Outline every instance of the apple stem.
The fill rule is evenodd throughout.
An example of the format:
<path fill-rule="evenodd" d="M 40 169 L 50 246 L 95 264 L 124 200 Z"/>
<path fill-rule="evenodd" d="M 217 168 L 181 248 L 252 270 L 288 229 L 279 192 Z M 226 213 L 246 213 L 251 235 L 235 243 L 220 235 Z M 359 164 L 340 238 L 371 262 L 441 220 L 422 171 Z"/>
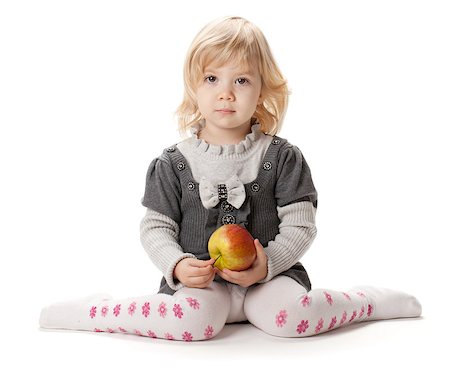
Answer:
<path fill-rule="evenodd" d="M 216 266 L 217 261 L 220 259 L 221 255 L 220 253 L 216 258 L 214 262 L 214 266 Z"/>

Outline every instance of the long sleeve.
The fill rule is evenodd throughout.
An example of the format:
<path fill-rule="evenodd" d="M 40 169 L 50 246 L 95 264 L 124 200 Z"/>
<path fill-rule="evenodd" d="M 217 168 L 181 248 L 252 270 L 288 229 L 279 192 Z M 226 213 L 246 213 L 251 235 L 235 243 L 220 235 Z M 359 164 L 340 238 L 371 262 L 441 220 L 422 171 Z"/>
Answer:
<path fill-rule="evenodd" d="M 315 224 L 315 218 L 316 210 L 312 203 L 307 201 L 302 202 L 298 202 L 281 207 L 277 207 L 278 215 L 280 219 L 279 232 L 273 240 L 269 242 L 267 247 L 265 247 L 265 251 L 268 257 L 268 273 L 265 279 L 259 281 L 263 284 L 282 272 L 290 268 L 299 261 L 311 245 L 316 236 L 317 230 Z"/>
<path fill-rule="evenodd" d="M 317 231 L 315 224 L 315 219 L 317 204 L 317 193 L 312 178 L 310 169 L 303 155 L 296 146 L 286 144 L 286 148 L 281 151 L 279 163 L 277 169 L 277 180 L 275 188 L 275 197 L 277 201 L 277 211 L 280 222 L 279 227 L 279 232 L 272 241 L 269 241 L 265 251 L 268 257 L 268 274 L 261 282 L 267 282 L 275 276 L 288 269 L 298 262 L 308 249 L 316 237 Z"/>
<path fill-rule="evenodd" d="M 184 252 L 178 241 L 180 231 L 179 226 L 181 219 L 181 211 L 180 207 L 181 197 L 181 191 L 180 184 L 167 155 L 163 153 L 160 157 L 152 161 L 147 171 L 145 192 L 142 201 L 143 206 L 147 207 L 147 212 L 140 225 L 140 232 L 141 242 L 150 259 L 163 274 L 167 282 L 168 286 L 174 290 L 180 289 L 183 285 L 178 281 L 174 281 L 173 274 L 174 269 L 178 262 L 184 258 L 189 257 L 196 257 L 193 254 Z"/>
<path fill-rule="evenodd" d="M 140 226 L 140 239 L 145 251 L 149 256 L 151 260 L 155 265 L 163 274 L 170 288 L 177 290 L 184 286 L 179 281 L 175 281 L 173 277 L 173 272 L 178 262 L 185 258 L 190 257 L 195 258 L 195 255 L 183 252 L 182 248 L 178 243 L 179 228 L 177 223 L 167 216 L 147 208 L 146 214 L 142 220 Z"/>

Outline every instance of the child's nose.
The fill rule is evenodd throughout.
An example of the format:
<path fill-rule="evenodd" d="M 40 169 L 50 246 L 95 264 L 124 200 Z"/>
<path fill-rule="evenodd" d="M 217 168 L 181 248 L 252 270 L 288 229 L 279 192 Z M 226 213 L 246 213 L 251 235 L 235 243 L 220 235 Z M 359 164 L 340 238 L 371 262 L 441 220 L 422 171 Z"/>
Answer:
<path fill-rule="evenodd" d="M 218 96 L 219 100 L 221 100 L 234 101 L 235 99 L 233 92 L 230 89 L 226 88 L 225 88 L 220 91 Z"/>

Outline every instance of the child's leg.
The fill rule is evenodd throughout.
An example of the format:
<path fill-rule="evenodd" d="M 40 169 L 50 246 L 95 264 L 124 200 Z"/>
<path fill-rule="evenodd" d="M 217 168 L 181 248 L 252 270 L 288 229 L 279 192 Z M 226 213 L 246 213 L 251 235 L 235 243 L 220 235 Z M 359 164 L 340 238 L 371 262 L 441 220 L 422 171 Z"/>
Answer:
<path fill-rule="evenodd" d="M 201 289 L 184 287 L 176 292 L 173 296 L 165 294 L 156 294 L 144 297 L 137 297 L 120 300 L 114 300 L 109 297 L 100 295 L 74 301 L 54 304 L 42 310 L 40 321 L 41 328 L 84 330 L 102 332 L 117 332 L 128 333 L 158 338 L 189 341 L 210 339 L 219 333 L 224 326 L 230 310 L 230 294 L 224 285 L 214 282 L 207 288 Z"/>
<path fill-rule="evenodd" d="M 249 322 L 269 334 L 285 337 L 305 337 L 321 333 L 357 322 L 371 320 L 421 316 L 421 306 L 415 297 L 404 293 L 388 289 L 369 287 L 360 287 L 344 292 L 321 289 L 314 289 L 309 292 L 294 280 L 286 276 L 279 276 L 268 282 L 249 289 L 244 302 L 244 310 Z"/>

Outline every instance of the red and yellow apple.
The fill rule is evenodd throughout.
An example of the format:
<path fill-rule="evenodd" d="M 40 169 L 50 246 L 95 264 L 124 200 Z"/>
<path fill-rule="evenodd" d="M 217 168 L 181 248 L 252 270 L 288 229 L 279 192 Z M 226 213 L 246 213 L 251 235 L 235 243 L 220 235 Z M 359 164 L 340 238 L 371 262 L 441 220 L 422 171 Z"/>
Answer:
<path fill-rule="evenodd" d="M 256 250 L 253 237 L 245 228 L 237 224 L 225 224 L 213 232 L 208 242 L 208 250 L 211 258 L 215 259 L 214 266 L 221 270 L 225 268 L 235 271 L 241 271 L 249 268 L 256 258 Z"/>

